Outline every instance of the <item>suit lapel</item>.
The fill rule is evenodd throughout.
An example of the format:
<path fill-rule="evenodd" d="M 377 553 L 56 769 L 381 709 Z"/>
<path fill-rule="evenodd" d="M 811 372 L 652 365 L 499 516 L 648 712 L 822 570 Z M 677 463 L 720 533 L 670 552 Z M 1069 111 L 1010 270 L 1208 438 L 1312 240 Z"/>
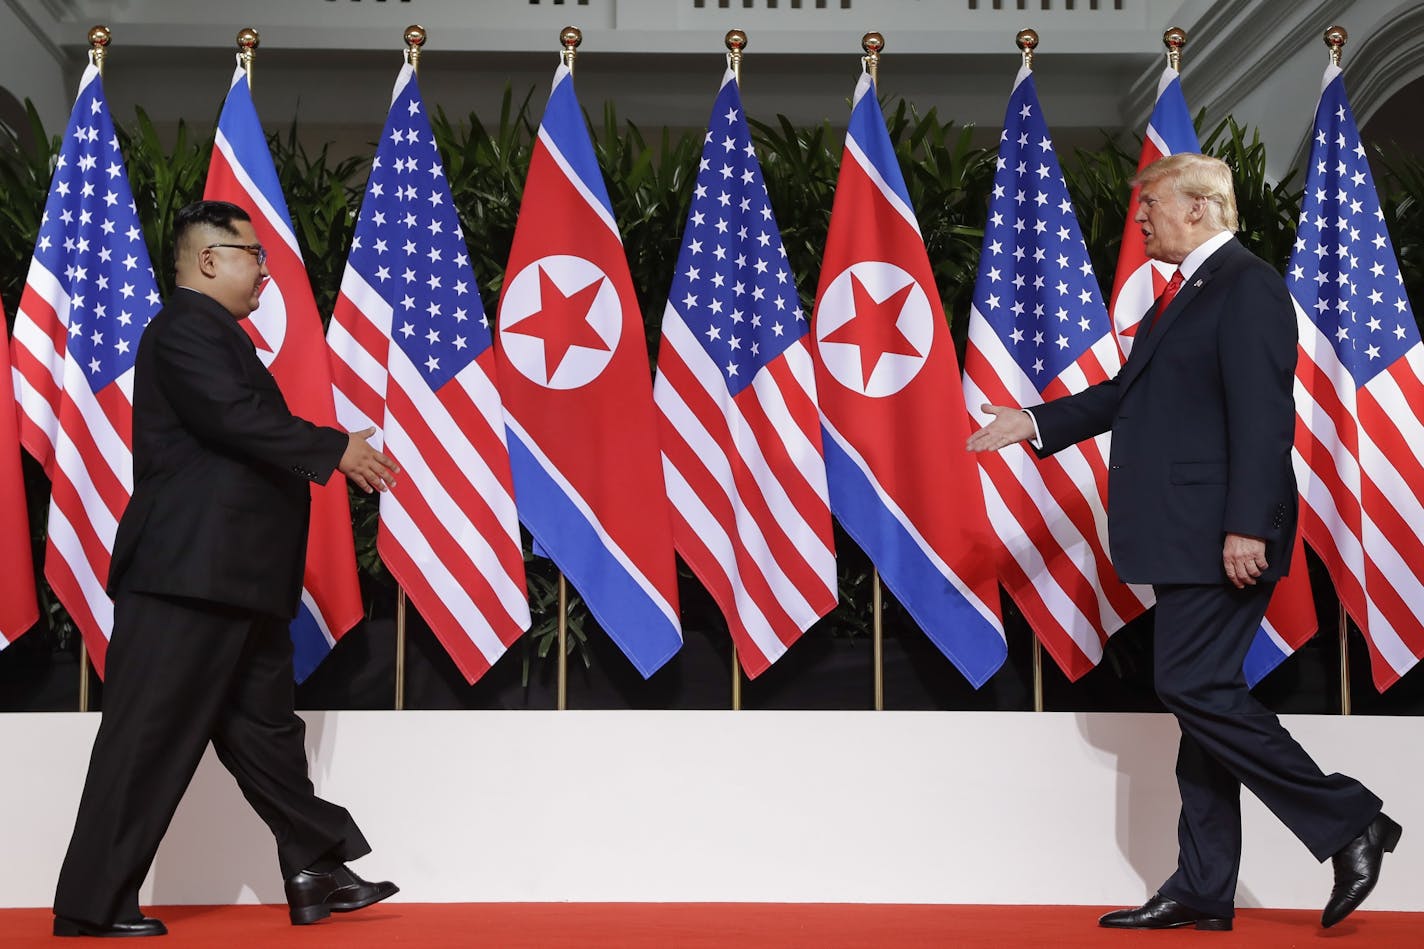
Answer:
<path fill-rule="evenodd" d="M 1226 262 L 1241 245 L 1233 238 L 1212 254 L 1182 286 L 1175 297 L 1157 320 L 1145 339 L 1138 339 L 1124 368 L 1120 384 L 1124 389 L 1139 376 L 1156 351 L 1162 340 L 1192 302 L 1212 280 Z M 1143 320 L 1151 320 L 1150 312 Z"/>

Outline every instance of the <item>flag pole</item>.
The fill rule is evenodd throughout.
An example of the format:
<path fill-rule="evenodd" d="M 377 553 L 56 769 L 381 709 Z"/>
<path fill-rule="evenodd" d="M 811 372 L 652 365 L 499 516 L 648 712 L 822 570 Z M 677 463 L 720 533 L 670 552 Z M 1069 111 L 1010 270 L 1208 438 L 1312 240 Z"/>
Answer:
<path fill-rule="evenodd" d="M 874 710 L 884 710 L 883 641 L 883 606 L 882 587 L 877 566 L 872 568 L 872 625 Z M 882 33 L 871 31 L 862 36 L 863 65 L 878 93 L 878 66 L 881 52 L 885 44 Z"/>
<path fill-rule="evenodd" d="M 557 675 L 557 710 L 567 710 L 567 581 L 561 569 L 558 574 Z M 578 48 L 583 40 L 580 28 L 568 25 L 560 31 L 561 57 L 563 64 L 573 73 Z"/>
<path fill-rule="evenodd" d="M 1044 645 L 1036 633 L 1031 633 L 1034 641 L 1034 712 L 1044 711 Z M 1024 55 L 1024 69 L 1029 70 L 1034 67 L 1034 51 L 1038 46 L 1038 33 L 1034 30 L 1020 30 L 1013 40 Z"/>
<path fill-rule="evenodd" d="M 394 708 L 398 711 L 405 709 L 405 690 L 407 646 L 407 593 L 398 583 L 397 588 L 395 662 L 395 697 Z M 405 57 L 413 72 L 418 73 L 420 51 L 427 38 L 427 33 L 419 24 L 411 24 L 403 33 L 403 39 L 406 45 Z"/>
<path fill-rule="evenodd" d="M 1337 634 L 1339 649 L 1340 691 L 1340 702 L 1341 714 L 1347 716 L 1352 714 L 1349 668 L 1348 617 L 1343 601 L 1338 604 L 1337 621 Z M 1342 50 L 1348 39 L 1348 32 L 1342 26 L 1334 25 L 1325 32 L 1323 39 L 1329 50 L 1330 63 L 1338 68 L 1341 66 Z"/>
<path fill-rule="evenodd" d="M 1351 699 L 1349 674 L 1348 629 L 1348 618 L 1343 602 L 1338 605 L 1338 633 L 1340 673 L 1340 698 L 1342 715 L 1351 715 Z M 1347 31 L 1336 24 L 1325 32 L 1323 39 L 1329 49 L 1330 63 L 1338 68 L 1341 66 L 1342 49 L 1348 38 Z"/>
<path fill-rule="evenodd" d="M 89 55 L 91 61 L 102 78 L 107 48 L 111 41 L 111 30 L 105 25 L 95 25 L 87 32 L 90 45 Z M 89 711 L 90 701 L 90 662 L 86 643 L 81 633 L 79 656 L 79 688 L 78 705 L 80 713 Z"/>
<path fill-rule="evenodd" d="M 247 26 L 238 32 L 236 40 L 239 50 L 239 56 L 242 67 L 246 73 L 249 89 L 252 87 L 255 50 L 260 43 L 260 37 L 257 30 Z"/>
<path fill-rule="evenodd" d="M 731 29 L 724 35 L 724 43 L 728 51 L 727 57 L 729 66 L 739 89 L 741 82 L 741 68 L 742 52 L 749 42 L 744 31 L 737 29 Z M 731 665 L 731 694 L 732 710 L 737 711 L 742 710 L 742 676 L 738 649 L 735 640 L 732 644 Z"/>

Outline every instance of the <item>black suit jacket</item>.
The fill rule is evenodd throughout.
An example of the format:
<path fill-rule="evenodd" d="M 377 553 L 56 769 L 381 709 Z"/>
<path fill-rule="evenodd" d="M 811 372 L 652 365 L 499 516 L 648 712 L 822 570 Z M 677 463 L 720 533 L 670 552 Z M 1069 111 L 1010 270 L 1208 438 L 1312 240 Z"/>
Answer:
<path fill-rule="evenodd" d="M 1113 379 L 1034 408 L 1045 456 L 1086 438 L 1111 430 L 1107 509 L 1111 558 L 1125 582 L 1166 584 L 1227 582 L 1221 553 L 1227 532 L 1266 539 L 1269 581 L 1284 576 L 1289 567 L 1296 523 L 1297 492 L 1291 461 L 1294 428 L 1293 377 L 1298 342 L 1294 311 L 1281 276 L 1233 239 L 1213 253 L 1184 285 L 1153 328 L 1138 339 L 1124 367 Z"/>
<path fill-rule="evenodd" d="M 310 509 L 310 482 L 326 483 L 348 444 L 345 432 L 312 424 L 291 414 L 273 378 L 257 356 L 252 342 L 227 309 L 202 293 L 180 288 L 145 329 L 136 356 L 133 407 L 134 491 L 117 530 L 108 583 L 110 596 L 122 590 L 187 597 L 287 617 L 295 615 L 300 595 Z"/>

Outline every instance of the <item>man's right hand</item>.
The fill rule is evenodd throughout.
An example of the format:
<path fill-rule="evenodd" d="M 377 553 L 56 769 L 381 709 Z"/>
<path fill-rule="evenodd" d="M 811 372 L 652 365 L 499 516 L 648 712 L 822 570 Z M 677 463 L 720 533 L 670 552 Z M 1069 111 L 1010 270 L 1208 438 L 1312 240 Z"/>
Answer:
<path fill-rule="evenodd" d="M 348 433 L 348 445 L 338 465 L 342 474 L 368 494 L 374 490 L 384 491 L 396 484 L 395 475 L 400 471 L 393 460 L 371 446 L 366 440 L 377 432 L 374 426 L 363 431 Z"/>
<path fill-rule="evenodd" d="M 1021 409 L 987 404 L 982 404 L 981 411 L 996 416 L 991 422 L 970 436 L 966 444 L 967 449 L 972 452 L 996 451 L 1021 441 L 1034 438 L 1035 432 L 1034 420 Z"/>

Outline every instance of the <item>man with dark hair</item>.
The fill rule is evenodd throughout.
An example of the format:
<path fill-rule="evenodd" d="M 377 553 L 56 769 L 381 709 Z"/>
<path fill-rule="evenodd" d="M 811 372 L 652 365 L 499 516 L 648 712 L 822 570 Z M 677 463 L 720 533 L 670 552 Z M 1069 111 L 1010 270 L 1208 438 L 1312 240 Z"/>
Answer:
<path fill-rule="evenodd" d="M 1123 582 L 1153 584 L 1155 593 L 1154 682 L 1158 695 L 1182 729 L 1176 770 L 1181 798 L 1178 869 L 1144 906 L 1104 914 L 1099 923 L 1109 928 L 1158 929 L 1191 925 L 1204 930 L 1231 930 L 1241 849 L 1240 792 L 1244 784 L 1321 860 L 1332 859 L 1335 881 L 1321 924 L 1332 927 L 1362 903 L 1378 881 L 1383 854 L 1394 849 L 1402 828 L 1381 812 L 1381 800 L 1352 777 L 1324 773 L 1246 686 L 1242 665 L 1276 583 L 1288 570 L 1296 526 L 1297 491 L 1291 460 L 1294 427 L 1293 378 L 1297 345 L 1295 314 L 1281 276 L 1234 239 L 1238 218 L 1229 167 L 1216 158 L 1180 153 L 1152 163 L 1139 174 L 1138 222 L 1150 257 L 1177 265 L 1177 271 L 1139 330 L 1129 358 L 1115 378 L 1027 410 L 984 405 L 994 420 L 969 438 L 968 449 L 987 452 L 1029 439 L 1042 457 L 1109 430 L 1112 434 L 1108 479 L 1108 529 L 1112 561 Z"/>
<path fill-rule="evenodd" d="M 184 207 L 175 218 L 174 240 L 177 290 L 143 333 L 135 363 L 133 421 L 134 491 L 117 529 L 107 589 L 116 602 L 102 713 L 74 831 L 54 898 L 55 936 L 151 936 L 167 932 L 161 921 L 142 916 L 137 897 L 157 848 L 209 741 L 252 807 L 273 832 L 293 924 L 304 924 L 372 904 L 397 892 L 394 884 L 365 882 L 344 865 L 371 849 L 345 809 L 318 798 L 308 777 L 303 722 L 294 712 L 292 649 L 287 626 L 298 607 L 307 540 L 311 481 L 322 485 L 337 470 L 368 493 L 394 484 L 395 464 L 365 441 L 376 429 L 350 434 L 294 417 L 239 322 L 254 312 L 267 277 L 265 254 L 247 214 L 232 203 L 205 201 Z"/>

